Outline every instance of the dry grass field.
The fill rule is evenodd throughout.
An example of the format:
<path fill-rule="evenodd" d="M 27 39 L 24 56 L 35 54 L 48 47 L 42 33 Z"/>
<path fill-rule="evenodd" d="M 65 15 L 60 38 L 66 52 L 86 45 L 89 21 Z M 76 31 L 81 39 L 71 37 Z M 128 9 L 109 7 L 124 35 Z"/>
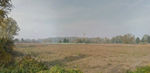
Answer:
<path fill-rule="evenodd" d="M 127 70 L 134 69 L 139 66 L 141 66 L 150 65 L 150 45 L 125 45 L 101 44 L 17 44 L 15 51 L 19 52 L 21 53 L 17 55 L 21 55 L 30 54 L 37 59 L 45 63 L 50 66 L 53 65 L 61 65 L 70 68 L 78 68 L 85 73 L 125 73 Z"/>

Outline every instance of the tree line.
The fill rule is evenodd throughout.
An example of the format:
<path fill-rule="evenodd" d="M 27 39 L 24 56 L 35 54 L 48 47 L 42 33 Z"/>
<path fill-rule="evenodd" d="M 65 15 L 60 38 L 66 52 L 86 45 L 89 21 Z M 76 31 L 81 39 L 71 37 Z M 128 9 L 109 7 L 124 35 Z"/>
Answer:
<path fill-rule="evenodd" d="M 150 35 L 146 34 L 142 37 L 136 37 L 132 34 L 127 34 L 123 35 L 119 35 L 111 38 L 103 37 L 105 38 L 95 37 L 91 38 L 85 37 L 57 37 L 53 38 L 41 39 L 35 39 L 37 40 L 33 39 L 23 39 L 23 38 L 19 40 L 20 39 L 16 39 L 14 40 L 18 43 L 90 43 L 105 44 L 143 44 L 150 43 Z"/>

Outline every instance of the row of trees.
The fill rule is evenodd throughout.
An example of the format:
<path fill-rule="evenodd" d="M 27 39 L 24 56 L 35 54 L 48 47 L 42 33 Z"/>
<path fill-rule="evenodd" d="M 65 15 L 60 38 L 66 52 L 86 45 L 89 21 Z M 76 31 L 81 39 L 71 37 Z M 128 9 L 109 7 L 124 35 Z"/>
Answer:
<path fill-rule="evenodd" d="M 59 43 L 99 43 L 104 44 L 108 43 L 123 44 L 138 44 L 142 43 L 140 44 L 144 43 L 142 44 L 146 43 L 150 43 L 150 35 L 145 35 L 141 38 L 133 36 L 135 35 L 129 34 L 124 34 L 126 35 L 121 35 L 110 38 L 104 37 L 106 38 L 98 38 L 100 37 L 94 38 L 85 38 L 87 37 L 78 38 L 74 40 L 70 41 L 69 39 L 65 38 L 64 39 L 59 41 Z"/>
<path fill-rule="evenodd" d="M 148 34 L 144 35 L 141 39 L 138 37 L 133 36 L 135 35 L 130 34 L 126 34 L 122 36 L 118 36 L 114 37 L 111 39 L 112 43 L 121 43 L 130 44 L 134 44 L 137 43 L 135 44 L 144 43 L 150 43 L 150 35 L 146 35 Z"/>
<path fill-rule="evenodd" d="M 54 38 L 40 39 L 34 40 L 36 39 L 20 39 L 20 40 L 18 39 L 14 40 L 18 43 L 92 43 L 105 44 L 109 43 L 120 44 L 138 44 L 142 43 L 140 44 L 144 43 L 142 44 L 146 43 L 150 43 L 150 35 L 144 35 L 144 36 L 140 38 L 138 37 L 133 36 L 135 35 L 129 34 L 124 34 L 126 35 L 121 35 L 110 38 L 105 37 L 105 38 L 96 37 L 96 38 L 81 37 L 58 37 Z"/>

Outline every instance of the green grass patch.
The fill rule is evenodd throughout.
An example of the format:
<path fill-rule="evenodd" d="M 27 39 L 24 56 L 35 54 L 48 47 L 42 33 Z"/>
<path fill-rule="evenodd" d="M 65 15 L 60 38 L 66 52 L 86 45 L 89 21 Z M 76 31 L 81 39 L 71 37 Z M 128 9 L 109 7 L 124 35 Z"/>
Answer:
<path fill-rule="evenodd" d="M 129 71 L 126 73 L 150 73 L 150 66 L 146 66 L 144 67 L 139 67 L 134 71 Z"/>

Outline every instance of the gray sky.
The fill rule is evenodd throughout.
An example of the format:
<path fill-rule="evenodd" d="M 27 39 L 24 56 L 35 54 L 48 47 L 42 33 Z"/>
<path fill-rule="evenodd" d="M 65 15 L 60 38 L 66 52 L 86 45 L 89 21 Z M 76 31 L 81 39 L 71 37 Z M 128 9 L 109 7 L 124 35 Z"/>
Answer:
<path fill-rule="evenodd" d="M 118 35 L 126 34 L 127 33 L 131 33 L 137 36 L 142 36 L 145 34 L 150 34 L 150 0 L 12 0 L 15 7 L 10 15 L 17 21 L 19 26 L 21 29 L 18 36 L 16 37 L 23 38 L 44 38 L 49 37 L 70 36 L 83 36 L 83 34 L 90 37 L 110 37 Z"/>

